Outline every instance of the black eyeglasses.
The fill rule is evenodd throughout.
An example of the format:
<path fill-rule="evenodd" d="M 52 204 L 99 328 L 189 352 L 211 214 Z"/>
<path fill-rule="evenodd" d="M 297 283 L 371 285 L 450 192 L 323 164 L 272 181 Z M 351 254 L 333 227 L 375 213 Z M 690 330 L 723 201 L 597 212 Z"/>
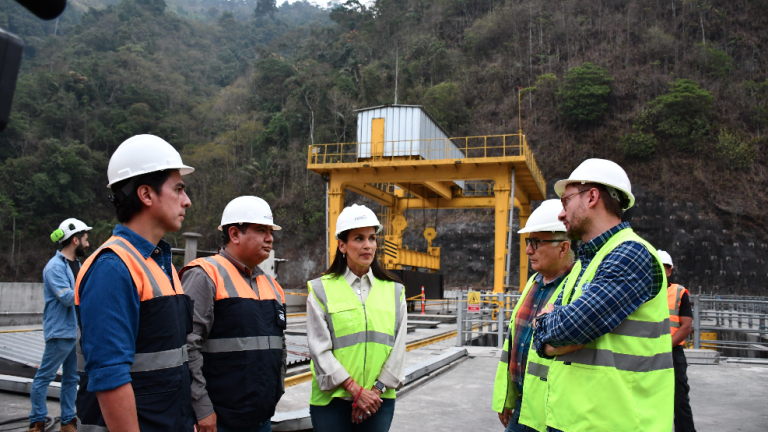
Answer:
<path fill-rule="evenodd" d="M 535 238 L 526 238 L 525 240 L 526 246 L 530 246 L 534 249 L 532 250 L 537 250 L 539 246 L 540 243 L 559 243 L 564 241 L 566 240 L 542 240 Z"/>
<path fill-rule="evenodd" d="M 564 208 L 566 207 L 571 197 L 575 195 L 579 195 L 586 192 L 588 192 L 592 189 L 589 189 L 585 190 L 573 193 L 566 196 L 561 197 L 560 200 Z"/>

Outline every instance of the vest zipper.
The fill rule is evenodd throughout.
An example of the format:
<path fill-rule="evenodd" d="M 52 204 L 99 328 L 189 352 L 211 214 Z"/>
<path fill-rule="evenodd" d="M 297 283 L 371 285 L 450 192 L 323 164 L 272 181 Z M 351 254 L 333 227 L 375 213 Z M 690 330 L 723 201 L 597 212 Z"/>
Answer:
<path fill-rule="evenodd" d="M 364 361 L 363 378 L 364 383 L 367 375 L 366 369 L 367 357 L 367 331 L 368 327 L 367 316 L 367 311 L 364 302 L 362 304 L 364 310 L 365 326 L 365 333 L 364 354 Z"/>

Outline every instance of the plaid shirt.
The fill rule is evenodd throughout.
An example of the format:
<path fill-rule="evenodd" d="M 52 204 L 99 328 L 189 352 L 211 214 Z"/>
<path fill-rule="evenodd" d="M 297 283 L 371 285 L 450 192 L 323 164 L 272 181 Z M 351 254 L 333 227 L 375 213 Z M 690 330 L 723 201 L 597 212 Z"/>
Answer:
<path fill-rule="evenodd" d="M 568 305 L 562 306 L 562 292 L 555 304 L 556 309 L 538 321 L 538 327 L 534 337 L 534 346 L 539 356 L 552 358 L 544 355 L 545 343 L 555 347 L 577 344 L 586 344 L 611 331 L 648 300 L 652 299 L 664 288 L 662 271 L 649 251 L 642 244 L 632 241 L 622 243 L 607 255 L 598 268 L 592 281 L 582 287 L 582 295 Z M 579 247 L 577 256 L 581 262 L 580 279 L 592 260 L 604 244 L 614 235 L 620 231 L 631 226 L 625 221 Z"/>
<path fill-rule="evenodd" d="M 522 393 L 524 377 L 528 354 L 534 329 L 531 324 L 538 312 L 544 309 L 555 290 L 568 273 L 566 272 L 547 284 L 543 284 L 543 275 L 537 274 L 534 279 L 534 283 L 519 309 L 515 319 L 514 335 L 509 334 L 510 342 L 509 346 L 510 352 L 509 371 L 511 379 L 515 384 L 519 392 Z"/>

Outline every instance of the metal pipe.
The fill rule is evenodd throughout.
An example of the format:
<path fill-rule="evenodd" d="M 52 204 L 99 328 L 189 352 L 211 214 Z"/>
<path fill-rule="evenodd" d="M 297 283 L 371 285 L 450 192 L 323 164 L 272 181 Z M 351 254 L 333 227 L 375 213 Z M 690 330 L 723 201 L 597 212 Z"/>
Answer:
<path fill-rule="evenodd" d="M 457 303 L 457 339 L 456 346 L 460 347 L 464 345 L 463 340 L 464 335 L 463 328 L 464 311 L 461 305 L 461 300 L 463 300 L 463 292 L 459 292 L 459 300 Z"/>
<path fill-rule="evenodd" d="M 692 295 L 691 298 L 693 305 L 693 319 L 694 341 L 694 349 L 701 349 L 701 336 L 700 332 L 701 328 L 700 319 L 700 312 L 699 295 Z"/>
<path fill-rule="evenodd" d="M 504 326 L 504 311 L 502 306 L 499 306 L 497 313 L 498 337 L 498 348 L 503 348 L 504 336 L 505 331 Z"/>
<path fill-rule="evenodd" d="M 512 250 L 511 246 L 512 240 L 512 227 L 514 212 L 514 200 L 515 178 L 515 173 L 514 168 L 511 171 L 510 194 L 510 207 L 507 227 L 508 231 L 507 248 L 506 273 L 505 286 L 510 287 L 511 260 Z"/>

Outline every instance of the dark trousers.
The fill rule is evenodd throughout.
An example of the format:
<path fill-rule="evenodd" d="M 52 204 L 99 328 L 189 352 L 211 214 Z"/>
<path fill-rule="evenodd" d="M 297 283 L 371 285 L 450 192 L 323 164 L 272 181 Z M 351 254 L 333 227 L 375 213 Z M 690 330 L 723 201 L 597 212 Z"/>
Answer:
<path fill-rule="evenodd" d="M 682 346 L 675 346 L 672 351 L 675 376 L 674 420 L 675 432 L 695 432 L 692 411 L 690 405 L 688 378 L 687 377 L 687 363 Z"/>
<path fill-rule="evenodd" d="M 338 398 L 333 398 L 331 402 L 325 406 L 310 405 L 310 413 L 313 429 L 317 432 L 388 432 L 393 418 L 395 406 L 395 399 L 384 399 L 378 411 L 358 425 L 351 422 L 352 409 L 351 402 Z"/>

